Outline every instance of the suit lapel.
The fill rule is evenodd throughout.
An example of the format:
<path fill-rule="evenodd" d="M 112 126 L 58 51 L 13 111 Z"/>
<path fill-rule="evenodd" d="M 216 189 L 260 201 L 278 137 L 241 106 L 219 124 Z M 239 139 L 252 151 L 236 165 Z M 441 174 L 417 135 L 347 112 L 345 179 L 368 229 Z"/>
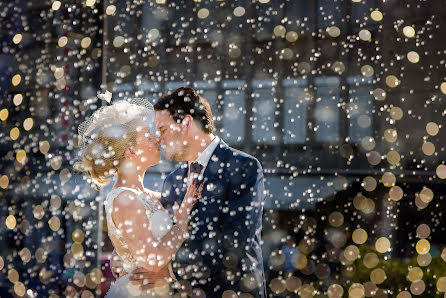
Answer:
<path fill-rule="evenodd" d="M 218 194 L 222 188 L 218 187 L 223 177 L 224 167 L 225 167 L 223 158 L 224 154 L 224 148 L 227 147 L 226 143 L 220 139 L 220 142 L 214 151 L 203 174 L 203 178 L 205 182 L 205 188 L 203 192 L 203 198 L 210 196 L 214 196 Z"/>
<path fill-rule="evenodd" d="M 225 167 L 223 158 L 224 154 L 224 147 L 227 146 L 222 140 L 220 142 L 214 151 L 211 157 L 203 174 L 203 180 L 205 184 L 201 200 L 193 207 L 192 212 L 192 218 L 191 222 L 194 223 L 202 222 L 206 217 L 210 215 L 210 209 L 215 203 L 212 197 L 221 197 L 224 193 L 225 187 L 224 178 L 223 180 L 224 167 Z M 196 226 L 199 227 L 200 225 Z"/>

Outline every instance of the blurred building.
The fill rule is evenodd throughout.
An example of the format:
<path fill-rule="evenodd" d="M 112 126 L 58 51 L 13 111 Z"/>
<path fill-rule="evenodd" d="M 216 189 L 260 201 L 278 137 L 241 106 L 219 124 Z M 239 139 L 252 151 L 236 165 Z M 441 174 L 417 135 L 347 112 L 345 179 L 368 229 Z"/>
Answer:
<path fill-rule="evenodd" d="M 412 246 L 419 224 L 428 224 L 432 229 L 431 243 L 442 243 L 443 222 L 441 211 L 445 190 L 437 167 L 445 161 L 443 119 L 445 111 L 445 93 L 439 85 L 444 82 L 445 52 L 440 30 L 446 26 L 446 7 L 442 1 L 301 1 L 260 0 L 256 1 L 110 1 L 14 1 L 1 4 L 4 12 L 1 16 L 3 52 L 0 56 L 2 108 L 8 111 L 6 119 L 2 118 L 1 175 L 7 175 L 9 181 L 0 193 L 1 219 L 13 215 L 17 226 L 13 229 L 0 225 L 3 271 L 15 269 L 20 278 L 31 268 L 40 278 L 24 285 L 43 294 L 60 292 L 91 288 L 96 272 L 92 271 L 99 262 L 98 254 L 111 251 L 111 247 L 101 222 L 101 201 L 83 178 L 72 170 L 77 148 L 76 125 L 103 103 L 96 100 L 96 91 L 106 89 L 113 92 L 113 100 L 133 96 L 143 97 L 153 102 L 161 95 L 185 85 L 193 86 L 211 103 L 218 135 L 230 145 L 256 156 L 264 166 L 267 197 L 265 204 L 265 264 L 269 281 L 280 274 L 282 260 L 274 257 L 287 239 L 293 239 L 309 258 L 313 253 L 321 260 L 302 268 L 301 279 L 323 279 L 316 269 L 337 263 L 340 257 L 324 260 L 324 255 L 341 251 L 328 235 L 347 235 L 344 245 L 357 225 L 366 229 L 370 239 L 385 235 L 392 243 L 392 256 L 402 257 L 417 254 Z M 164 176 L 177 165 L 164 160 L 161 164 L 150 169 L 146 177 L 147 187 L 160 190 Z M 0 293 L 12 289 L 11 277 L 4 275 L 0 279 Z M 29 132 L 22 128 L 27 117 L 34 120 Z M 33 255 L 29 262 L 23 261 L 22 255 Z M 61 226 L 49 223 L 54 216 Z M 16 74 L 20 74 L 20 83 L 13 81 Z M 334 211 L 343 213 L 342 221 L 337 216 Z M 19 150 L 25 150 L 25 157 L 18 155 Z M 48 278 L 45 269 L 53 273 Z"/>

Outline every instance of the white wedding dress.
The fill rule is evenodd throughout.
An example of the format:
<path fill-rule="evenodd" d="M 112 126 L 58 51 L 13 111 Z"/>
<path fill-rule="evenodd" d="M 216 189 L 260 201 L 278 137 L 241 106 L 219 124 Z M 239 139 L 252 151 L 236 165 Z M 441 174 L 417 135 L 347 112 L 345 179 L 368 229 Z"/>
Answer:
<path fill-rule="evenodd" d="M 141 200 L 145 208 L 146 214 L 150 223 L 149 228 L 154 238 L 159 240 L 172 228 L 172 221 L 169 215 L 158 200 L 148 193 L 129 188 L 120 187 L 110 191 L 106 198 L 105 203 L 106 217 L 108 228 L 108 235 L 112 238 L 128 251 L 128 247 L 122 237 L 122 231 L 115 226 L 111 216 L 113 208 L 113 201 L 121 192 L 129 190 L 137 194 L 137 198 Z M 124 265 L 125 274 L 116 280 L 107 293 L 106 298 L 142 297 L 169 297 L 169 286 L 153 288 L 148 292 L 141 293 L 139 286 L 133 285 L 129 279 L 131 272 L 139 267 L 134 257 L 129 253 L 121 254 L 116 250 Z"/>

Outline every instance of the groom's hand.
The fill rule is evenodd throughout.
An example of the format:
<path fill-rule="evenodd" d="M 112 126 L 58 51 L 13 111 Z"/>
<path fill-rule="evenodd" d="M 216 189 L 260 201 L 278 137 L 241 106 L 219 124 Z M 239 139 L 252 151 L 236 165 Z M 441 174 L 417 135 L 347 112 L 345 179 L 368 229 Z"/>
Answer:
<path fill-rule="evenodd" d="M 139 268 L 133 271 L 129 278 L 132 282 L 132 284 L 136 285 L 140 285 L 141 290 L 148 290 L 156 287 L 160 287 L 169 284 L 173 282 L 168 269 L 168 265 L 159 271 L 155 272 L 148 271 L 143 268 Z"/>
<path fill-rule="evenodd" d="M 119 256 L 116 252 L 117 251 L 113 250 L 112 255 L 110 261 L 110 265 L 112 274 L 116 279 L 120 277 L 120 273 L 121 275 L 123 272 L 123 263 Z"/>

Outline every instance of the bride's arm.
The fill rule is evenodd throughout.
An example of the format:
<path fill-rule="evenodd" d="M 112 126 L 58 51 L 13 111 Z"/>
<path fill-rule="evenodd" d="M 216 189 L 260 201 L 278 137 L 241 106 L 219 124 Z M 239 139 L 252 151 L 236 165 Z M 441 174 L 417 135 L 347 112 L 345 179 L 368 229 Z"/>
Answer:
<path fill-rule="evenodd" d="M 130 251 L 137 261 L 140 266 L 150 271 L 158 271 L 167 265 L 184 241 L 187 231 L 189 213 L 194 203 L 186 199 L 192 197 L 193 192 L 188 191 L 180 210 L 182 213 L 181 219 L 170 230 L 163 238 L 158 241 L 154 238 L 149 228 L 150 224 L 143 204 L 132 191 L 124 191 L 115 198 L 113 204 L 112 218 L 116 227 L 122 231 L 122 236 Z"/>

